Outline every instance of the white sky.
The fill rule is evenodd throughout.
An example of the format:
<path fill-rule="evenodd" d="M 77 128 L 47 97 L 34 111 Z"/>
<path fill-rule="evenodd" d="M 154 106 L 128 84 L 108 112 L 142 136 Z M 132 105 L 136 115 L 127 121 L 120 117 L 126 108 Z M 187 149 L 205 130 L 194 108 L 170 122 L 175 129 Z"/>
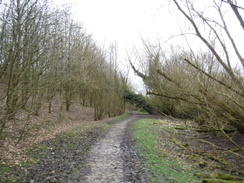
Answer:
<path fill-rule="evenodd" d="M 82 23 L 88 34 L 92 34 L 94 39 L 102 45 L 108 46 L 110 43 L 117 42 L 118 46 L 118 60 L 122 66 L 128 66 L 128 60 L 126 51 L 130 52 L 134 45 L 138 46 L 142 44 L 141 38 L 153 40 L 162 39 L 167 39 L 175 34 L 178 26 L 172 14 L 168 10 L 168 4 L 164 4 L 162 0 L 54 0 L 54 2 L 58 4 L 71 3 L 75 15 Z M 130 78 L 132 77 L 135 82 L 133 82 L 135 88 L 140 88 L 142 83 L 138 77 L 133 77 L 133 72 L 130 70 Z M 168 11 L 162 11 L 162 9 L 166 10 Z M 169 30 L 169 24 L 171 28 Z"/>
<path fill-rule="evenodd" d="M 144 37 L 152 37 L 167 32 L 169 33 L 169 29 L 163 28 L 168 24 L 173 22 L 168 19 L 163 19 L 165 13 L 161 9 L 162 4 L 162 0 L 56 0 L 56 2 L 60 4 L 65 3 L 71 3 L 75 6 L 74 10 L 76 15 L 81 21 L 88 32 L 93 34 L 94 38 L 101 42 L 111 42 L 116 41 L 127 46 L 127 44 L 131 46 L 132 42 L 137 42 L 140 38 L 140 34 Z M 166 14 L 170 14 L 167 11 Z"/>
<path fill-rule="evenodd" d="M 92 34 L 94 39 L 95 40 L 106 48 L 111 42 L 117 42 L 118 46 L 118 61 L 123 65 L 128 65 L 127 60 L 126 50 L 130 51 L 134 45 L 138 47 L 142 44 L 141 38 L 146 39 L 150 38 L 150 42 L 157 41 L 163 42 L 173 36 L 181 33 L 178 25 L 181 24 L 181 28 L 186 29 L 187 26 L 184 26 L 185 19 L 178 11 L 170 12 L 175 5 L 172 3 L 168 4 L 169 0 L 54 0 L 56 4 L 72 3 L 74 15 L 81 21 L 88 34 Z M 238 0 L 239 6 L 243 6 L 244 0 Z M 197 42 L 197 38 L 194 38 L 193 42 Z M 138 79 L 130 75 L 134 79 L 138 82 Z M 205 3 L 205 0 L 197 2 Z M 140 88 L 139 84 L 143 84 L 139 82 L 138 87 Z M 181 44 L 178 41 L 176 44 Z M 243 42 L 241 39 L 241 45 Z"/>

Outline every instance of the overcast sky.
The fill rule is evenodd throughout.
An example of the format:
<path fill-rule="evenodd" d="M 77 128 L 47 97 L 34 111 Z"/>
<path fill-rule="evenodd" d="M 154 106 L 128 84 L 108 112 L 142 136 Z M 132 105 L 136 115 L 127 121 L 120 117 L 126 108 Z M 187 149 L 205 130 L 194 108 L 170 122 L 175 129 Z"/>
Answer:
<path fill-rule="evenodd" d="M 88 33 L 93 35 L 94 40 L 98 41 L 102 45 L 108 45 L 113 42 L 117 42 L 119 51 L 118 56 L 118 61 L 123 65 L 128 65 L 126 51 L 130 52 L 133 46 L 142 45 L 141 38 L 153 40 L 163 39 L 165 40 L 174 35 L 177 34 L 177 30 L 178 24 L 174 16 L 169 11 L 168 4 L 163 4 L 163 0 L 54 0 L 58 5 L 66 3 L 70 3 L 73 7 L 73 13 L 81 22 Z M 138 80 L 133 84 L 137 85 Z"/>
<path fill-rule="evenodd" d="M 129 64 L 124 60 L 127 60 L 126 50 L 130 52 L 133 45 L 138 46 L 142 44 L 141 37 L 144 39 L 150 39 L 150 42 L 160 41 L 161 43 L 167 40 L 172 36 L 180 34 L 181 32 L 179 25 L 184 29 L 188 28 L 184 22 L 186 22 L 184 18 L 176 9 L 173 3 L 169 4 L 170 0 L 53 0 L 58 5 L 68 3 L 72 5 L 74 16 L 82 23 L 88 34 L 92 34 L 94 39 L 101 45 L 107 46 L 112 42 L 117 42 L 118 46 L 118 61 L 122 64 Z M 198 7 L 201 8 L 206 5 L 207 0 L 202 1 L 198 1 Z M 244 6 L 244 0 L 238 0 L 239 6 Z M 198 47 L 197 37 L 192 40 Z M 235 31 L 237 31 L 237 36 L 239 36 L 237 29 L 232 26 L 230 27 Z M 173 44 L 185 44 L 183 43 L 179 43 L 179 39 Z M 242 46 L 244 40 L 243 40 L 238 37 Z M 244 10 L 240 10 L 242 14 Z"/>
<path fill-rule="evenodd" d="M 65 3 L 70 3 L 74 5 L 74 9 L 76 16 L 80 19 L 84 26 L 89 32 L 93 34 L 95 39 L 102 42 L 105 41 L 109 42 L 116 41 L 127 46 L 127 44 L 130 45 L 134 42 L 137 42 L 140 38 L 140 34 L 144 37 L 156 37 L 157 35 L 168 34 L 168 33 L 172 34 L 170 29 L 166 28 L 165 25 L 169 25 L 173 26 L 172 23 L 173 22 L 168 11 L 162 11 L 162 0 L 96 0 L 56 0 L 56 2 L 60 4 Z"/>

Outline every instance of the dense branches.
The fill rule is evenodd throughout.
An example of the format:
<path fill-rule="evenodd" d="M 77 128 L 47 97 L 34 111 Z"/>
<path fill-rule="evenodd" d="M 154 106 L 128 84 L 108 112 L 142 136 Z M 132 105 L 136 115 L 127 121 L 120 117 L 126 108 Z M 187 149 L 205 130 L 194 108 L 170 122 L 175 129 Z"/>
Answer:
<path fill-rule="evenodd" d="M 55 96 L 62 100 L 61 109 L 65 106 L 68 111 L 74 100 L 79 100 L 82 105 L 90 106 L 95 108 L 95 119 L 97 120 L 107 116 L 114 116 L 123 113 L 124 109 L 123 91 L 127 84 L 126 80 L 119 72 L 115 66 L 116 58 L 108 60 L 110 54 L 116 55 L 116 50 L 106 52 L 100 49 L 90 35 L 87 34 L 81 24 L 74 21 L 67 7 L 52 10 L 48 0 L 3 0 L 0 6 L 0 82 L 1 87 L 0 94 L 1 103 L 0 114 L 0 136 L 9 120 L 14 119 L 15 114 L 21 110 L 27 111 L 29 115 L 33 114 L 37 115 L 42 105 L 46 100 L 49 104 L 48 111 L 52 113 L 52 101 Z M 110 106 L 111 99 L 113 106 Z"/>
<path fill-rule="evenodd" d="M 243 20 L 239 11 L 239 7 L 230 0 L 226 1 L 208 1 L 203 12 L 202 7 L 197 7 L 197 1 L 185 0 L 180 1 L 172 0 L 173 3 L 189 24 L 189 29 L 193 31 L 192 35 L 197 36 L 208 49 L 208 51 L 199 51 L 190 47 L 190 51 L 185 51 L 187 48 L 181 48 L 182 52 L 171 50 L 171 53 L 166 55 L 162 49 L 155 50 L 155 46 L 145 45 L 147 58 L 145 72 L 138 71 L 133 64 L 132 67 L 136 74 L 142 78 L 147 88 L 147 94 L 149 94 L 155 106 L 164 113 L 179 117 L 185 117 L 194 119 L 207 128 L 221 131 L 230 125 L 244 133 L 244 117 L 243 113 L 244 97 L 244 82 L 243 74 L 244 62 L 238 37 L 235 33 L 231 31 L 232 22 L 228 21 L 228 16 L 236 17 L 242 27 Z M 185 34 L 188 46 L 192 46 L 188 40 L 190 38 Z M 206 14 L 210 12 L 215 15 Z M 231 9 L 227 6 L 230 5 Z"/>
<path fill-rule="evenodd" d="M 186 53 L 181 54 L 173 53 L 171 57 L 167 58 L 161 53 L 160 60 L 160 64 L 154 60 L 158 57 L 153 57 L 154 59 L 148 59 L 151 71 L 147 71 L 147 74 L 144 74 L 143 80 L 147 88 L 147 94 L 151 96 L 150 99 L 155 108 L 156 108 L 163 113 L 177 117 L 189 118 L 194 119 L 206 127 L 210 129 L 220 130 L 227 125 L 231 125 L 243 132 L 243 121 L 244 117 L 242 113 L 243 109 L 243 95 L 240 90 L 239 85 L 232 81 L 231 77 L 225 72 L 219 69 L 220 65 L 209 53 L 198 53 L 197 60 L 194 60 L 190 53 L 186 54 Z M 191 58 L 194 62 L 184 58 L 186 57 Z M 207 65 L 205 59 L 209 60 Z M 141 71 L 136 70 L 134 67 L 136 73 Z"/>

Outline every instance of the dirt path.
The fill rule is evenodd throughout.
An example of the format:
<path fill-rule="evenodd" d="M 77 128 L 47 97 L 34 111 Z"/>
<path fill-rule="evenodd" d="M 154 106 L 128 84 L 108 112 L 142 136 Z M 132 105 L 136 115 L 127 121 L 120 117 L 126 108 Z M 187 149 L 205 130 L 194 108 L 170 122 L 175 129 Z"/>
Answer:
<path fill-rule="evenodd" d="M 123 161 L 121 157 L 122 150 L 120 145 L 122 142 L 124 133 L 126 128 L 129 123 L 133 121 L 137 118 L 135 115 L 131 115 L 130 117 L 117 124 L 112 127 L 105 137 L 100 140 L 95 144 L 91 150 L 85 169 L 89 170 L 89 172 L 84 178 L 86 179 L 81 182 L 94 183 L 100 183 L 111 182 L 115 183 L 119 182 L 123 182 Z"/>
<path fill-rule="evenodd" d="M 36 182 L 51 183 L 49 182 L 61 183 L 65 182 L 70 183 L 111 183 L 109 182 L 117 183 L 121 182 L 126 183 L 130 183 L 151 182 L 151 178 L 155 177 L 154 173 L 150 170 L 148 170 L 144 164 L 143 157 L 140 156 L 139 150 L 136 145 L 137 141 L 133 137 L 134 130 L 138 130 L 131 127 L 133 121 L 144 118 L 151 119 L 166 118 L 163 117 L 151 115 L 131 114 L 121 119 L 101 122 L 99 127 L 93 127 L 83 131 L 79 129 L 70 131 L 69 133 L 58 136 L 51 140 L 43 142 L 39 144 L 29 152 L 35 163 L 28 164 L 22 167 L 21 172 L 23 173 L 19 173 L 14 168 L 10 169 L 16 177 L 19 176 L 17 182 L 21 182 L 25 183 Z M 198 149 L 204 145 L 197 140 L 196 145 L 192 141 L 196 138 L 189 135 L 189 139 L 185 133 L 189 133 L 188 128 L 186 131 L 182 130 L 176 133 L 178 139 L 188 143 L 190 147 L 195 147 Z M 214 141 L 201 135 L 197 139 L 201 138 L 216 144 L 220 147 L 224 144 L 223 139 L 214 137 Z M 173 148 L 167 144 L 167 146 L 162 146 L 162 148 L 170 148 L 165 152 L 177 151 L 179 154 L 181 149 L 176 146 Z M 161 139 L 167 143 L 167 136 L 164 137 L 161 130 Z M 238 163 L 241 161 L 229 161 L 233 158 L 229 158 L 228 161 L 234 163 Z M 196 161 L 196 168 L 198 165 L 198 161 Z M 110 130 L 106 130 L 111 126 Z M 0 181 L 1 182 L 8 182 L 6 181 Z M 207 149 L 209 152 L 209 147 Z"/>
<path fill-rule="evenodd" d="M 100 127 L 88 129 L 84 131 L 70 131 L 69 133 L 58 136 L 52 140 L 41 142 L 37 147 L 32 149 L 29 153 L 36 163 L 32 164 L 28 164 L 23 168 L 23 172 L 19 178 L 20 182 L 26 183 L 33 182 L 39 182 L 48 183 L 52 182 L 83 183 L 102 183 L 111 182 L 115 183 L 120 182 L 128 183 L 131 182 L 135 183 L 140 182 L 149 182 L 148 172 L 144 167 L 135 147 L 135 142 L 132 136 L 132 132 L 131 125 L 133 121 L 143 118 L 153 118 L 156 116 L 135 114 L 130 114 L 122 120 L 105 122 Z M 107 127 L 113 125 L 107 133 L 102 127 L 103 125 Z"/>

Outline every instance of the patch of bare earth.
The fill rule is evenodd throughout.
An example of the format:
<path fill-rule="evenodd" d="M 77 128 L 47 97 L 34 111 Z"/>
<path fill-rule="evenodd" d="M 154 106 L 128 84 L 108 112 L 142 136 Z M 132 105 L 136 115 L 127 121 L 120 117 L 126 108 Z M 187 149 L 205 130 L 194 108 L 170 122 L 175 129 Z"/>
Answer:
<path fill-rule="evenodd" d="M 79 104 L 75 104 L 71 106 L 70 111 L 60 110 L 60 104 L 58 101 L 54 101 L 52 105 L 52 112 L 48 114 L 48 105 L 43 105 L 40 111 L 38 116 L 34 115 L 28 116 L 27 112 L 23 110 L 18 113 L 15 118 L 7 123 L 7 127 L 4 131 L 1 139 L 0 140 L 0 162 L 3 166 L 4 164 L 13 165 L 18 165 L 31 159 L 27 157 L 26 153 L 32 146 L 39 143 L 53 138 L 57 135 L 70 129 L 88 122 L 92 122 L 94 118 L 94 109 L 87 107 L 83 107 Z"/>

